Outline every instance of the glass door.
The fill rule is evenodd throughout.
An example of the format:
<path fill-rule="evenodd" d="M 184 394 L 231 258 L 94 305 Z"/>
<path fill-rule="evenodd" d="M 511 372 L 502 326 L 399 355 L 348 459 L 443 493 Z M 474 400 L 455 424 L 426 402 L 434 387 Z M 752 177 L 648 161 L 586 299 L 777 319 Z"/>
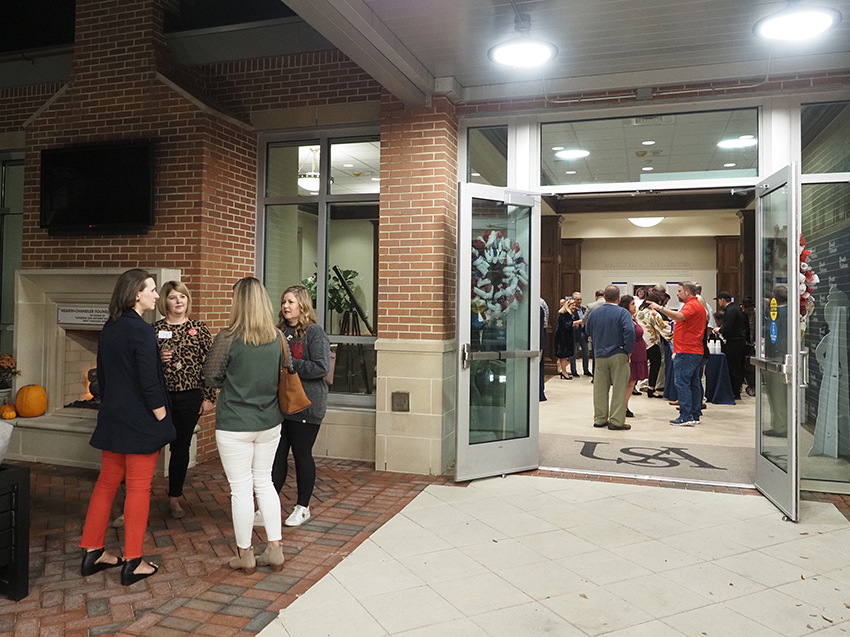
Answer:
<path fill-rule="evenodd" d="M 757 294 L 757 331 L 756 356 L 750 359 L 757 370 L 756 443 L 756 487 L 793 521 L 797 521 L 799 516 L 798 433 L 798 403 L 800 395 L 800 331 L 798 286 L 800 219 L 798 166 L 792 164 L 764 180 L 757 187 L 756 218 L 756 241 L 760 254 L 757 260 L 756 284 Z"/>
<path fill-rule="evenodd" d="M 461 183 L 459 188 L 458 313 L 458 340 L 460 352 L 458 371 L 458 416 L 456 477 L 458 481 L 531 469 L 538 467 L 538 411 L 540 359 L 540 303 L 539 282 L 540 206 L 539 197 L 485 185 Z"/>

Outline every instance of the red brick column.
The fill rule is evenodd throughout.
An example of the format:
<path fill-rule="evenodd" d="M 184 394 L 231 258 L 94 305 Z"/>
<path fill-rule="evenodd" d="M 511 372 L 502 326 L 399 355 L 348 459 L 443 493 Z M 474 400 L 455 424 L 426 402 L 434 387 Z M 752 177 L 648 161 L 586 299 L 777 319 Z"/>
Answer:
<path fill-rule="evenodd" d="M 458 124 L 453 103 L 443 98 L 436 98 L 431 107 L 412 110 L 385 96 L 382 104 L 378 324 L 378 371 L 376 425 L 376 469 L 438 475 L 450 470 L 455 456 L 455 421 L 454 390 L 456 361 L 457 191 L 457 148 Z M 393 403 L 393 395 L 406 397 L 409 404 L 407 411 Z"/>

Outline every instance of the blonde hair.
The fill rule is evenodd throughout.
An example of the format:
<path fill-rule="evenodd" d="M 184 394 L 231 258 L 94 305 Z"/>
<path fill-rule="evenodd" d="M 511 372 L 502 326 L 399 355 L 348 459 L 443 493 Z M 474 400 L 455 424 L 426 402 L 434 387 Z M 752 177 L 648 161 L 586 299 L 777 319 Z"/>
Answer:
<path fill-rule="evenodd" d="M 269 343 L 277 338 L 278 333 L 273 320 L 274 314 L 270 299 L 262 283 L 254 277 L 246 277 L 237 281 L 234 285 L 229 330 L 234 337 L 239 338 L 246 344 L 259 345 Z"/>
<path fill-rule="evenodd" d="M 300 285 L 295 285 L 288 288 L 282 293 L 281 300 L 281 306 L 286 293 L 292 293 L 300 307 L 300 314 L 297 325 L 295 327 L 295 334 L 299 337 L 303 336 L 310 325 L 317 322 L 316 315 L 312 305 L 312 299 L 308 289 L 304 286 Z M 278 327 L 283 330 L 287 325 L 282 310 L 278 313 L 279 319 Z"/>
<path fill-rule="evenodd" d="M 566 299 L 564 303 L 559 310 L 559 314 L 568 312 L 572 313 L 576 307 L 576 303 L 574 299 L 570 297 Z"/>
<path fill-rule="evenodd" d="M 167 299 L 170 293 L 174 291 L 186 296 L 186 316 L 188 316 L 191 308 L 191 296 L 186 286 L 181 281 L 167 281 L 162 287 L 160 293 L 160 297 L 157 301 L 156 308 L 159 313 L 163 316 L 167 316 Z"/>

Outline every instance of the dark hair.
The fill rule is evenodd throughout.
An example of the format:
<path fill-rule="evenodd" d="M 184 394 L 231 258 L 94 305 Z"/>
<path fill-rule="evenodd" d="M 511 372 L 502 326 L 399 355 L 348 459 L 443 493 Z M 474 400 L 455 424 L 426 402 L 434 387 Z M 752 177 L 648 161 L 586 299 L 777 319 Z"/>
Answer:
<path fill-rule="evenodd" d="M 663 304 L 663 297 L 661 293 L 654 288 L 652 288 L 649 292 L 646 298 L 647 301 L 656 303 L 660 305 Z"/>
<path fill-rule="evenodd" d="M 623 308 L 628 310 L 630 305 L 634 299 L 634 297 L 630 295 L 624 295 L 620 297 L 618 305 Z"/>
<path fill-rule="evenodd" d="M 144 290 L 146 280 L 154 278 L 146 270 L 135 268 L 124 272 L 120 275 L 115 285 L 109 305 L 109 314 L 111 319 L 116 320 L 128 309 L 133 309 L 135 306 L 137 293 Z"/>

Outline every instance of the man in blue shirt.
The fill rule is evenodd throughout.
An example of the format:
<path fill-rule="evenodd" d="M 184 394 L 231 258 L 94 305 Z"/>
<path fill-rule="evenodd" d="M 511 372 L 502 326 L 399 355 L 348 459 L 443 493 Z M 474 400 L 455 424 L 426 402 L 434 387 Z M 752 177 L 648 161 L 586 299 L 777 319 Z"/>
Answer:
<path fill-rule="evenodd" d="M 612 430 L 629 430 L 631 426 L 625 423 L 625 416 L 627 405 L 627 391 L 630 374 L 629 356 L 632 351 L 635 341 L 634 321 L 627 310 L 619 306 L 620 292 L 618 286 L 610 285 L 603 290 L 605 303 L 591 312 L 587 317 L 586 330 L 588 336 L 592 338 L 595 363 L 593 399 L 594 407 L 594 427 L 607 427 Z"/>

